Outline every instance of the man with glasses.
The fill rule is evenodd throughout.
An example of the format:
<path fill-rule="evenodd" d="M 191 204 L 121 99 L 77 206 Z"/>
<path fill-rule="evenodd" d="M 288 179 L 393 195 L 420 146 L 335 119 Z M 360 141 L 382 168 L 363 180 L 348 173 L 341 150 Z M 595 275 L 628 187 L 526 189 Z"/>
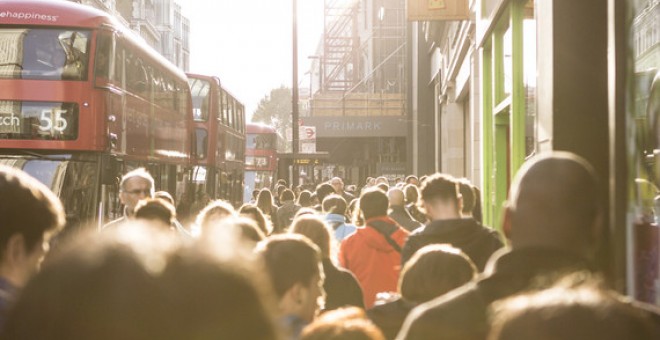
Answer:
<path fill-rule="evenodd" d="M 140 200 L 154 197 L 154 178 L 143 168 L 138 168 L 125 174 L 122 178 L 120 184 L 120 193 L 119 195 L 120 201 L 124 206 L 124 216 L 120 218 L 110 222 L 103 227 L 103 230 L 108 230 L 113 229 L 122 224 L 128 220 L 133 218 L 135 207 Z"/>

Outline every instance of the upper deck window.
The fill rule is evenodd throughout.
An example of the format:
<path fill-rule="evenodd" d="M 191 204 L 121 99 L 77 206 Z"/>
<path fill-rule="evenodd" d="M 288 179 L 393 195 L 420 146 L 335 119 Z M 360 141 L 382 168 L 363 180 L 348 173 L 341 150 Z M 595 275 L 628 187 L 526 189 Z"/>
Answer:
<path fill-rule="evenodd" d="M 61 29 L 4 28 L 0 28 L 0 78 L 21 79 L 68 80 L 86 80 L 89 61 L 89 55 L 88 51 L 90 32 L 84 30 L 76 31 Z"/>
<path fill-rule="evenodd" d="M 209 96 L 211 87 L 210 82 L 203 80 L 195 78 L 190 78 L 189 82 L 192 95 L 193 111 L 193 116 L 196 121 L 207 121 L 209 116 L 209 104 L 210 96 Z"/>
<path fill-rule="evenodd" d="M 275 149 L 275 144 L 276 140 L 275 138 L 275 134 L 247 134 L 246 138 L 247 148 L 258 150 L 262 150 Z"/>

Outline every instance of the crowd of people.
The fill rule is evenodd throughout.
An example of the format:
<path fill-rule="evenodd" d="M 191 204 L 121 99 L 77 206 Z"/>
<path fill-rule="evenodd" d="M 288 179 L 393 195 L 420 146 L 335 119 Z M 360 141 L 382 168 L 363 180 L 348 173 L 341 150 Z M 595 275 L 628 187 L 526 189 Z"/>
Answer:
<path fill-rule="evenodd" d="M 386 177 L 369 178 L 361 189 L 346 191 L 341 178 L 333 178 L 310 191 L 291 187 L 281 180 L 274 189 L 259 189 L 251 202 L 237 208 L 222 200 L 212 201 L 198 212 L 192 229 L 177 220 L 174 198 L 168 192 L 156 192 L 153 177 L 142 167 L 127 173 L 121 178 L 119 199 L 126 209 L 123 217 L 105 225 L 103 229 L 58 238 L 58 232 L 64 228 L 65 213 L 59 199 L 46 187 L 18 169 L 0 167 L 0 339 L 468 339 L 660 339 L 660 313 L 657 307 L 632 301 L 609 289 L 593 265 L 602 239 L 597 179 L 593 168 L 577 155 L 554 151 L 529 160 L 517 174 L 504 208 L 501 234 L 482 223 L 479 190 L 467 180 L 444 174 L 407 177 L 399 183 L 390 183 Z"/>

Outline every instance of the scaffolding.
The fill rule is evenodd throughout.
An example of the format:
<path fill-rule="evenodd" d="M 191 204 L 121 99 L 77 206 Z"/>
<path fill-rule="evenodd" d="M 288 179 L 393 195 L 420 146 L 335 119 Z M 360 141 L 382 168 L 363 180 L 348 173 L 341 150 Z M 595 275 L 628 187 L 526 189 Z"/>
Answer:
<path fill-rule="evenodd" d="M 406 39 L 405 0 L 324 0 L 324 23 L 323 52 L 320 58 L 320 91 L 315 94 L 312 100 L 312 116 L 393 116 L 405 115 L 405 102 L 406 82 L 405 71 Z"/>

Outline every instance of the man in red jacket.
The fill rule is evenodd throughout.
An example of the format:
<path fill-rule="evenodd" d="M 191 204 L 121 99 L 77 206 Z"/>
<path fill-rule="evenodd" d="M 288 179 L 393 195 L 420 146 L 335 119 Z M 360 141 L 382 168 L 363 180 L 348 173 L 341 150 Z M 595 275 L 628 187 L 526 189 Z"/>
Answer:
<path fill-rule="evenodd" d="M 396 291 L 401 261 L 401 249 L 409 233 L 387 215 L 389 201 L 386 194 L 379 190 L 370 190 L 363 193 L 359 201 L 359 206 L 364 218 L 366 227 L 360 228 L 342 242 L 339 253 L 339 261 L 342 266 L 354 273 L 363 290 L 365 307 L 369 308 L 373 306 L 378 292 Z"/>

